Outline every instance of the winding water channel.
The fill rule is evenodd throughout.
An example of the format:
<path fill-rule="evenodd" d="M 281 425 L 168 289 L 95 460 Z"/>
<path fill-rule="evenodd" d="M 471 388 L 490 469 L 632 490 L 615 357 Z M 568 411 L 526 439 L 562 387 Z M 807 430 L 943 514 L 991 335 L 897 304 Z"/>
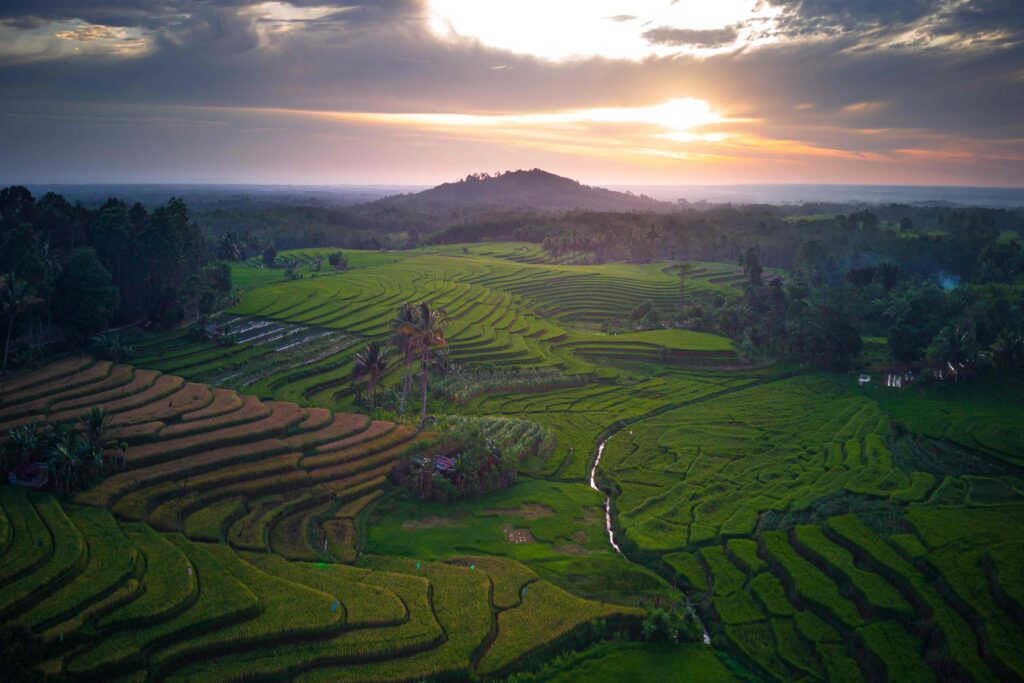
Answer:
<path fill-rule="evenodd" d="M 604 504 L 606 528 L 610 543 L 615 550 L 621 555 L 625 557 L 615 540 L 614 533 L 612 527 L 610 507 L 611 500 L 609 495 L 605 493 L 605 500 Z M 606 440 L 604 440 L 599 443 L 595 460 L 590 473 L 590 487 L 596 491 L 603 493 L 596 483 L 596 472 L 605 448 Z"/>
<path fill-rule="evenodd" d="M 605 500 L 604 504 L 606 529 L 611 546 L 622 556 L 628 560 L 615 540 L 611 517 L 611 496 L 605 493 Z M 607 439 L 604 439 L 598 445 L 596 456 L 590 473 L 589 486 L 600 493 L 604 493 L 598 486 L 596 482 L 596 472 L 604 451 Z M 687 610 L 700 626 L 703 633 L 703 642 L 706 646 L 711 644 L 710 635 L 701 619 L 687 597 Z"/>

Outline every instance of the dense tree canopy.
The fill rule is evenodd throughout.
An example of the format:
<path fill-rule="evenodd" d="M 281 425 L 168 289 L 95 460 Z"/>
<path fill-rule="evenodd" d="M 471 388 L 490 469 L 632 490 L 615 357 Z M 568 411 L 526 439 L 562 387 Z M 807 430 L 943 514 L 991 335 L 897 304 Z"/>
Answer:
<path fill-rule="evenodd" d="M 139 203 L 131 204 L 113 197 L 94 208 L 68 202 L 63 196 L 50 192 L 36 200 L 25 187 L 15 186 L 0 190 L 0 273 L 16 287 L 19 296 L 33 305 L 11 305 L 4 308 L 5 347 L 12 336 L 32 350 L 61 339 L 60 330 L 79 342 L 113 324 L 142 321 L 166 327 L 213 309 L 231 289 L 231 270 L 225 263 L 209 265 L 211 255 L 201 231 L 182 199 L 174 198 L 150 210 Z"/>
<path fill-rule="evenodd" d="M 117 314 L 120 302 L 120 296 L 109 271 L 105 268 L 91 248 L 78 248 L 72 252 L 57 280 L 55 291 L 55 311 L 57 320 L 71 333 L 81 339 L 106 328 Z"/>

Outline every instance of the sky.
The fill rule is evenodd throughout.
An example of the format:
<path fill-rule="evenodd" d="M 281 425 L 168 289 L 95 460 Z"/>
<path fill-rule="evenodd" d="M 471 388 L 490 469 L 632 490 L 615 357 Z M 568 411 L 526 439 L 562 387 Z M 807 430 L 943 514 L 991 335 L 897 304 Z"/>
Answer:
<path fill-rule="evenodd" d="M 832 183 L 1024 187 L 1024 2 L 1017 0 L 379 0 L 369 2 L 317 0 L 2 0 L 0 9 L 0 181 L 86 183 L 161 182 L 320 184 L 435 184 L 475 172 L 538 167 L 593 184 Z"/>

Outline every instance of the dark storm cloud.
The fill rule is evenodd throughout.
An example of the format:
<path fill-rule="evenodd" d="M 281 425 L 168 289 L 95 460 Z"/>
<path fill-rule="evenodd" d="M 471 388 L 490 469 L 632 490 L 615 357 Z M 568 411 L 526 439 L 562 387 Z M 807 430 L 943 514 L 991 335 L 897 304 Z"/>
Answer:
<path fill-rule="evenodd" d="M 649 43 L 670 46 L 692 46 L 708 48 L 719 47 L 732 43 L 738 38 L 738 30 L 734 27 L 727 27 L 719 29 L 700 30 L 665 27 L 658 27 L 647 31 L 641 34 Z"/>

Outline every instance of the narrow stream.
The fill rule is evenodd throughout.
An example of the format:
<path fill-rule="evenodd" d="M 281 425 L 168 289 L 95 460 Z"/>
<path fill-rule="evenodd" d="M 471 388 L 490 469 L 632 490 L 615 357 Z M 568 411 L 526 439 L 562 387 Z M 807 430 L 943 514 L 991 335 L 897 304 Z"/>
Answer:
<path fill-rule="evenodd" d="M 609 495 L 605 493 L 605 500 L 604 504 L 606 528 L 607 533 L 611 546 L 622 556 L 628 560 L 616 542 L 612 526 L 610 508 L 611 500 Z M 598 445 L 596 457 L 590 473 L 590 478 L 589 485 L 594 490 L 603 493 L 596 483 L 596 472 L 605 448 L 606 440 L 602 440 Z M 700 626 L 703 633 L 703 642 L 706 646 L 711 644 L 710 635 L 687 596 L 687 610 Z"/>
<path fill-rule="evenodd" d="M 615 540 L 611 522 L 610 505 L 610 496 L 606 494 L 604 503 L 605 513 L 606 528 L 610 543 L 617 552 L 625 557 Z M 596 485 L 596 471 L 599 464 L 605 448 L 606 441 L 601 441 L 598 446 L 597 453 L 590 475 L 590 487 L 596 491 L 601 492 L 600 488 Z"/>

